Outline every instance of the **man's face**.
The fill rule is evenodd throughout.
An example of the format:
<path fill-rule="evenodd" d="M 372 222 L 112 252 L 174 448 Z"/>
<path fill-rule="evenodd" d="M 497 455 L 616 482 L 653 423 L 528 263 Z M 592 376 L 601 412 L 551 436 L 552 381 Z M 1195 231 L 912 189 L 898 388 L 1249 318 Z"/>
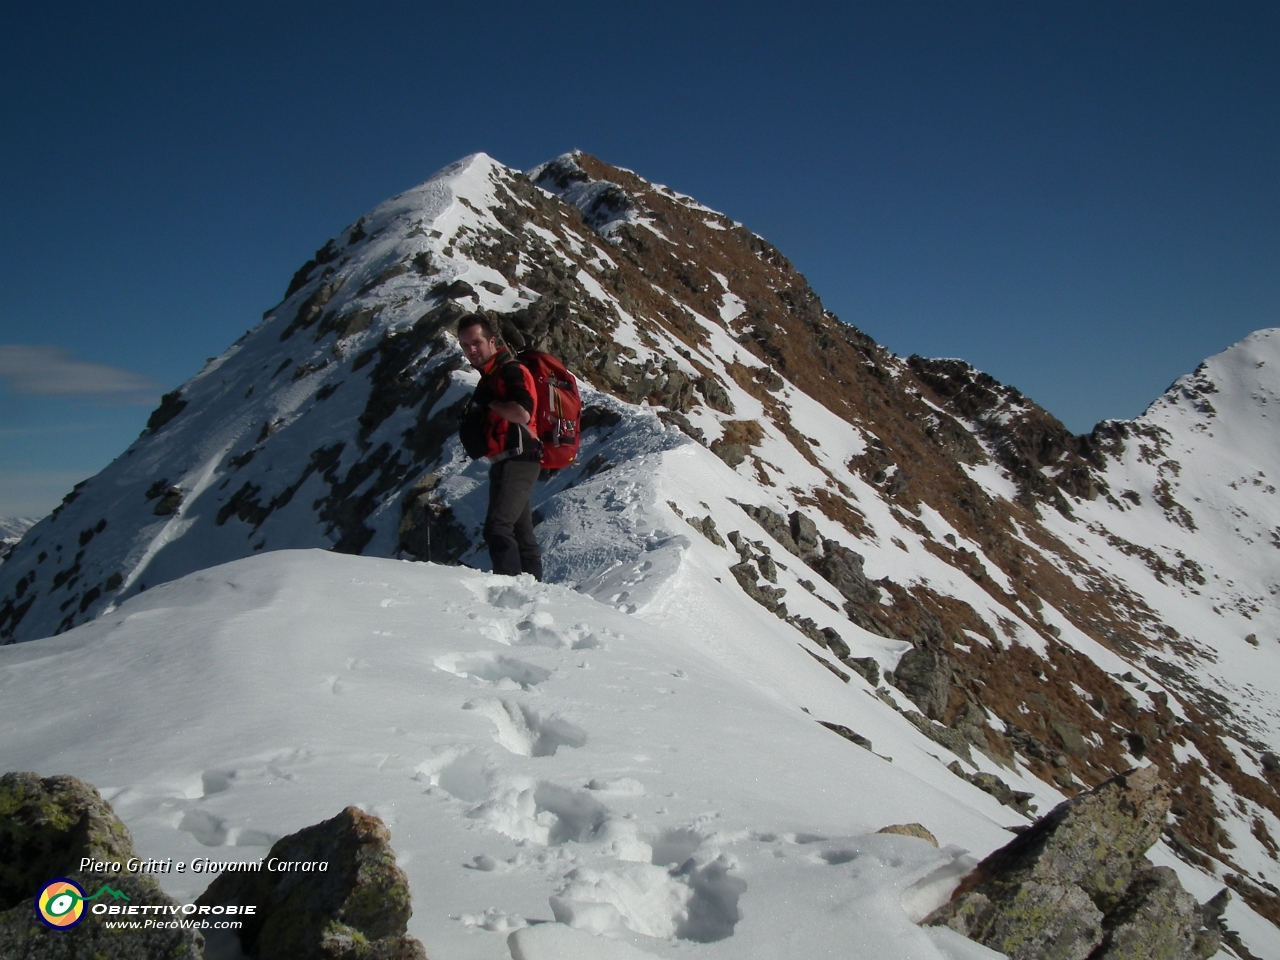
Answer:
<path fill-rule="evenodd" d="M 475 369 L 482 370 L 497 352 L 497 342 L 495 337 L 486 337 L 483 326 L 473 325 L 460 331 L 459 340 L 463 354 Z"/>

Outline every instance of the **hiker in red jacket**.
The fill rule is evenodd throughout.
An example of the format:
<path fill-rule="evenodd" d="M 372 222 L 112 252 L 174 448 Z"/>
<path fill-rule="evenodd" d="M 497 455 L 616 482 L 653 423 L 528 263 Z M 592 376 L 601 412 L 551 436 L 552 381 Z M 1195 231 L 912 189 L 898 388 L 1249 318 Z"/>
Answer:
<path fill-rule="evenodd" d="M 460 436 L 466 451 L 474 458 L 489 459 L 489 502 L 484 535 L 495 573 L 510 575 L 529 573 L 540 580 L 542 576 L 541 552 L 534 533 L 530 499 L 541 470 L 542 445 L 530 430 L 535 417 L 535 383 L 532 373 L 501 344 L 490 321 L 479 315 L 466 315 L 458 322 L 457 335 L 465 357 L 482 377 L 462 417 Z"/>

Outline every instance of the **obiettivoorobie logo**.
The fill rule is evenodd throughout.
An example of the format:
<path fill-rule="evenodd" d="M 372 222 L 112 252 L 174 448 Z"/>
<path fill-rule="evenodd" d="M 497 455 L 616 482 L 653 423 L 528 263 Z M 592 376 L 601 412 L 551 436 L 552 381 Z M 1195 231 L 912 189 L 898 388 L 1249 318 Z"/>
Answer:
<path fill-rule="evenodd" d="M 74 881 L 64 878 L 60 878 L 49 881 L 41 888 L 34 901 L 35 911 L 43 923 L 54 929 L 69 929 L 82 922 L 85 912 L 85 903 L 107 893 L 116 899 L 130 900 L 126 894 L 105 884 L 92 896 L 86 896 L 84 889 Z"/>

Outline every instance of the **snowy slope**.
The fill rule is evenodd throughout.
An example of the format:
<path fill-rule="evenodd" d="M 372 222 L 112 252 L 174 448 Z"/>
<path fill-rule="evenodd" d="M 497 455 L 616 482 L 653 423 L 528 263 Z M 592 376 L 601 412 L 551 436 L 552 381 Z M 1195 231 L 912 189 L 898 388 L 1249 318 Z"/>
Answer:
<path fill-rule="evenodd" d="M 1075 535 L 1093 555 L 1106 558 L 1119 579 L 1144 595 L 1163 621 L 1181 634 L 1152 655 L 1183 669 L 1202 673 L 1205 686 L 1226 698 L 1260 742 L 1273 742 L 1280 709 L 1280 499 L 1277 495 L 1280 466 L 1280 329 L 1257 331 L 1179 380 L 1138 419 L 1129 424 L 1103 424 L 1123 439 L 1102 475 L 1120 502 L 1096 501 L 1079 505 L 1080 524 L 1056 524 L 1062 536 Z"/>
<path fill-rule="evenodd" d="M 939 768 L 928 755 L 933 747 L 912 726 L 837 680 L 790 643 L 779 643 L 764 611 L 738 610 L 730 646 L 714 641 L 717 610 L 705 580 L 682 580 L 684 630 L 675 632 L 667 613 L 628 615 L 562 587 L 444 567 L 305 551 L 279 552 L 209 569 L 134 598 L 108 616 L 55 638 L 0 649 L 0 720 L 6 729 L 5 766 L 74 773 L 97 784 L 129 825 L 144 856 L 236 861 L 260 858 L 274 839 L 354 803 L 386 820 L 415 897 L 411 929 L 434 959 L 609 956 L 591 935 L 623 940 L 635 949 L 617 956 L 949 958 L 996 956 L 949 933 L 913 926 L 973 861 L 1010 837 L 1001 827 L 1021 819 Z M 920 821 L 940 838 L 940 850 L 913 838 L 874 835 L 884 825 Z M 191 873 L 158 876 L 171 895 L 191 900 L 211 878 Z M 875 752 L 855 746 L 815 723 L 816 718 L 847 724 L 871 737 Z M 1168 857 L 1201 899 L 1213 892 L 1203 878 Z M 679 545 L 681 566 L 700 566 L 700 544 Z M 1280 946 L 1274 931 L 1247 929 L 1274 955 Z M 561 926 L 531 929 L 507 942 L 530 921 L 555 919 Z"/>
<path fill-rule="evenodd" d="M 257 578 L 294 578 L 298 547 L 365 555 L 364 562 L 412 576 L 434 623 L 454 617 L 458 580 L 485 582 L 457 568 L 387 565 L 375 558 L 431 559 L 481 568 L 486 466 L 467 462 L 455 439 L 457 406 L 475 383 L 450 331 L 462 312 L 485 309 L 512 343 L 548 346 L 581 375 L 589 413 L 579 464 L 540 485 L 535 500 L 550 587 L 557 621 L 623 623 L 710 659 L 717 681 L 695 695 L 710 716 L 722 683 L 773 704 L 761 717 L 794 717 L 799 709 L 868 737 L 896 772 L 935 789 L 988 824 L 1026 821 L 970 784 L 979 772 L 1027 794 L 1040 810 L 1138 762 L 1156 762 L 1175 789 L 1174 815 L 1159 855 L 1176 861 L 1201 900 L 1228 883 L 1236 893 L 1230 920 L 1257 952 L 1275 933 L 1240 901 L 1280 923 L 1280 761 L 1277 596 L 1280 524 L 1272 483 L 1280 470 L 1271 413 L 1280 384 L 1280 333 L 1262 330 L 1181 380 L 1141 418 L 1075 438 L 1032 402 L 958 361 L 901 360 L 830 315 L 783 255 L 740 225 L 680 194 L 578 153 L 521 174 L 477 153 L 375 209 L 321 248 L 259 325 L 167 399 L 137 442 L 30 531 L 0 572 L 0 638 L 21 642 L 64 632 L 103 639 L 123 615 L 193 589 L 191 575 L 254 558 Z M 235 694 L 237 652 L 208 638 L 236 632 L 231 593 L 177 632 L 213 657 L 207 668 L 241 707 L 271 700 L 256 683 Z M 332 596 L 283 589 L 269 607 L 279 623 L 369 625 Z M 762 746 L 755 763 L 771 770 L 793 749 L 764 721 L 742 724 Z M 882 785 L 878 772 L 846 802 L 887 810 L 912 791 Z M 93 686 L 92 679 L 33 665 L 23 677 Z M 33 745 L 31 767 L 101 780 L 71 765 L 52 770 Z M 982 854 L 998 840 L 978 830 L 962 843 Z M 726 792 L 705 799 L 731 805 L 740 781 L 723 772 Z M 822 750 L 858 750 L 819 727 Z M 524 638 L 512 625 L 487 633 L 496 645 Z M 32 654 L 0 649 L 8 665 Z M 141 757 L 129 776 L 151 778 Z M 742 825 L 763 832 L 810 829 Z"/>

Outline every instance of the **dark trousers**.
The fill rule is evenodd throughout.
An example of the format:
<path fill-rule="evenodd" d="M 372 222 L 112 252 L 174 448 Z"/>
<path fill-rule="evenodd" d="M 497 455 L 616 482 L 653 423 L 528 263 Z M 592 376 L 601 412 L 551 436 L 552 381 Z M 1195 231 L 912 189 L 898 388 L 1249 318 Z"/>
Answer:
<path fill-rule="evenodd" d="M 541 552 L 534 533 L 530 500 L 541 470 L 539 462 L 507 460 L 491 465 L 489 476 L 489 504 L 484 530 L 484 537 L 490 554 L 494 573 L 516 575 L 523 572 L 531 574 L 540 581 L 542 577 Z"/>

